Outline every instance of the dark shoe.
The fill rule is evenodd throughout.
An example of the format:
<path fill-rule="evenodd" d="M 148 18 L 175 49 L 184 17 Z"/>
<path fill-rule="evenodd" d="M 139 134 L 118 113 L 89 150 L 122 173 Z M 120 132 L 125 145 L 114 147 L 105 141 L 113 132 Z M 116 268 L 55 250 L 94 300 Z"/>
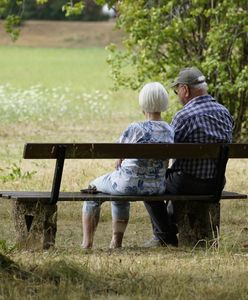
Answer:
<path fill-rule="evenodd" d="M 178 239 L 176 235 L 174 235 L 170 236 L 169 238 L 167 238 L 163 241 L 165 245 L 170 245 L 176 247 L 178 247 Z"/>

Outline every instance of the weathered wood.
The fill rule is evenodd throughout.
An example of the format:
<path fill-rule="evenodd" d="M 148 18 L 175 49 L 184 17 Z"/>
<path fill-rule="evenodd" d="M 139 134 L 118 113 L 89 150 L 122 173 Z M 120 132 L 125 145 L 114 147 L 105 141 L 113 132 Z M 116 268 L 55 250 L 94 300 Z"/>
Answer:
<path fill-rule="evenodd" d="M 58 201 L 89 201 L 93 200 L 116 201 L 162 201 L 166 200 L 179 201 L 206 201 L 208 202 L 214 199 L 214 195 L 171 195 L 167 194 L 155 196 L 117 196 L 106 194 L 101 193 L 95 194 L 91 194 L 76 192 L 60 192 Z M 22 200 L 27 202 L 31 202 L 39 200 L 43 203 L 49 202 L 51 196 L 51 192 L 22 191 L 7 191 L 1 192 L 3 198 L 17 200 Z M 233 192 L 223 191 L 221 197 L 222 200 L 243 199 L 247 199 L 247 195 Z"/>
<path fill-rule="evenodd" d="M 220 200 L 223 188 L 223 187 L 225 184 L 225 176 L 226 166 L 228 159 L 229 149 L 228 145 L 221 145 L 220 148 L 219 157 L 217 163 L 217 172 L 215 180 L 215 199 L 217 203 Z"/>
<path fill-rule="evenodd" d="M 179 235 L 179 246 L 188 246 L 192 247 L 197 246 L 202 246 L 217 245 L 218 243 L 219 232 L 220 224 L 220 203 L 210 203 L 188 202 L 183 202 L 179 201 L 174 203 L 174 208 L 178 227 Z"/>
<path fill-rule="evenodd" d="M 57 217 L 57 205 L 53 205 L 45 204 L 39 201 L 32 202 L 20 201 L 15 201 L 13 207 L 13 213 L 14 223 L 16 231 L 16 235 L 17 246 L 23 249 L 27 249 L 38 250 L 47 249 L 51 247 L 55 244 L 55 238 L 57 229 L 56 225 Z"/>
<path fill-rule="evenodd" d="M 58 156 L 56 162 L 54 175 L 53 180 L 51 195 L 50 204 L 56 204 L 56 203 L 58 200 L 61 182 L 64 164 L 65 154 L 65 150 L 66 150 L 64 146 L 59 146 L 58 149 Z"/>
<path fill-rule="evenodd" d="M 76 159 L 84 158 L 97 159 L 130 158 L 152 158 L 156 159 L 179 158 L 191 159 L 194 158 L 217 158 L 219 153 L 219 148 L 220 144 L 192 144 L 188 143 L 180 144 L 129 144 L 107 143 L 64 144 L 47 144 L 29 143 L 25 145 L 23 157 L 31 159 L 54 159 L 58 157 L 58 147 L 62 146 L 66 148 L 65 158 Z M 229 158 L 248 158 L 248 144 L 228 144 L 229 150 L 230 148 Z"/>

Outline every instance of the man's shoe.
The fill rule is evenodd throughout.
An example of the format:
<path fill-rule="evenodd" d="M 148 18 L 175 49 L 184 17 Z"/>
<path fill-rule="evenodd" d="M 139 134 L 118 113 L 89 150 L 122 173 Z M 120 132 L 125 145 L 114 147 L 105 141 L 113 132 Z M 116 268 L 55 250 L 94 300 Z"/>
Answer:
<path fill-rule="evenodd" d="M 178 239 L 176 235 L 173 235 L 171 236 L 164 241 L 165 244 L 168 245 L 176 247 L 178 247 Z"/>
<path fill-rule="evenodd" d="M 178 240 L 176 235 L 174 236 L 162 241 L 155 236 L 154 236 L 142 246 L 145 248 L 149 248 L 164 247 L 171 245 L 171 246 L 178 247 Z"/>
<path fill-rule="evenodd" d="M 146 242 L 143 246 L 145 248 L 152 248 L 159 247 L 163 246 L 161 242 L 156 236 L 152 236 L 152 238 Z"/>

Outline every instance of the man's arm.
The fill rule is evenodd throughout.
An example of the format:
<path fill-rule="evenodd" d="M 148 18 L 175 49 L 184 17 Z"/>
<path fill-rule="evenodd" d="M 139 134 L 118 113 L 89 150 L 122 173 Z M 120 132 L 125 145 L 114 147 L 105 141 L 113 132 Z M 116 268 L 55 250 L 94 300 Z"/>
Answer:
<path fill-rule="evenodd" d="M 173 127 L 175 134 L 174 138 L 174 142 L 183 142 L 188 139 L 187 138 L 192 132 L 194 128 L 194 125 L 193 118 L 183 116 L 183 115 L 179 113 L 177 114 L 176 114 L 172 121 L 170 125 Z"/>

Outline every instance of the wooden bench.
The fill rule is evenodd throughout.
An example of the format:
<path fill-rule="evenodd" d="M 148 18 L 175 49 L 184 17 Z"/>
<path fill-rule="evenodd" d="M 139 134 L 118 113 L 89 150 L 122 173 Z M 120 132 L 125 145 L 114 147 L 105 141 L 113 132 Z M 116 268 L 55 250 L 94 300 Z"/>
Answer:
<path fill-rule="evenodd" d="M 200 240 L 216 242 L 219 233 L 220 219 L 220 206 L 219 201 L 229 199 L 247 199 L 247 195 L 233 192 L 222 191 L 221 187 L 224 179 L 226 164 L 229 158 L 248 158 L 248 144 L 128 144 L 95 143 L 75 144 L 63 144 L 29 143 L 25 145 L 23 158 L 28 159 L 56 159 L 54 175 L 51 192 L 23 191 L 7 191 L 0 193 L 3 198 L 14 200 L 13 213 L 15 226 L 17 234 L 17 243 L 20 247 L 28 249 L 47 249 L 55 244 L 57 213 L 57 201 L 87 201 L 91 200 L 120 201 L 158 201 L 170 200 L 175 201 L 177 209 L 177 221 L 179 232 L 179 245 L 188 245 L 193 246 Z M 158 159 L 179 158 L 190 159 L 207 158 L 216 159 L 218 167 L 216 182 L 216 189 L 214 194 L 204 195 L 172 195 L 136 196 L 114 196 L 101 193 L 95 194 L 89 194 L 78 192 L 60 192 L 60 187 L 64 163 L 64 159 L 115 159 L 117 158 L 129 158 Z"/>

